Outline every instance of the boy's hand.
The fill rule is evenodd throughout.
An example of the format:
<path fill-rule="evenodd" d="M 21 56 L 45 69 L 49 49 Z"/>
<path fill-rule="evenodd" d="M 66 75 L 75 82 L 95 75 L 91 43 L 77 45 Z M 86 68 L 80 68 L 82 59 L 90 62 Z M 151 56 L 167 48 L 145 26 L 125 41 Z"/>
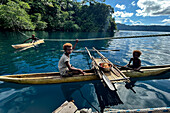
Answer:
<path fill-rule="evenodd" d="M 129 64 L 128 64 L 123 67 L 127 67 L 126 68 L 130 66 Z"/>
<path fill-rule="evenodd" d="M 78 42 L 78 39 L 75 40 L 76 42 L 73 48 L 74 50 Z"/>
<path fill-rule="evenodd" d="M 86 73 L 82 71 L 84 70 L 79 69 L 80 73 L 84 75 Z"/>
<path fill-rule="evenodd" d="M 78 43 L 78 39 L 76 39 L 76 43 Z"/>

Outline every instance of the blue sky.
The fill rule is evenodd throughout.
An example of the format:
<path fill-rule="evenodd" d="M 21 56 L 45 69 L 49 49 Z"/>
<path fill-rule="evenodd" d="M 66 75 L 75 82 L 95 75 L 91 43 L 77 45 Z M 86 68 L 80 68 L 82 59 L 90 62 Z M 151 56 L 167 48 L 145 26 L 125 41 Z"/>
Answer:
<path fill-rule="evenodd" d="M 115 16 L 116 23 L 121 23 L 131 25 L 170 25 L 170 0 L 106 0 L 106 4 L 108 4 L 114 7 L 115 12 L 113 16 L 114 18 Z"/>
<path fill-rule="evenodd" d="M 115 12 L 112 16 L 115 18 L 117 24 L 118 23 L 119 23 L 131 25 L 170 25 L 170 0 L 105 0 L 105 3 L 112 6 L 113 7 Z"/>

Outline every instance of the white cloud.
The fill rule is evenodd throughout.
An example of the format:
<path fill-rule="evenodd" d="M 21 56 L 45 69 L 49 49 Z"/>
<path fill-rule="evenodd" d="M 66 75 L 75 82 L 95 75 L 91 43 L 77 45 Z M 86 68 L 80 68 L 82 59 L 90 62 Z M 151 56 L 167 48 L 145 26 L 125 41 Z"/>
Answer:
<path fill-rule="evenodd" d="M 166 24 L 170 24 L 170 19 L 166 19 L 162 20 L 162 22 Z"/>
<path fill-rule="evenodd" d="M 115 23 L 123 23 L 123 20 L 125 19 L 121 18 L 115 18 Z"/>
<path fill-rule="evenodd" d="M 132 25 L 145 25 L 140 21 L 134 21 L 133 20 Z"/>
<path fill-rule="evenodd" d="M 130 25 L 145 25 L 140 21 L 134 21 L 129 18 L 115 18 L 115 22 L 118 23 Z"/>
<path fill-rule="evenodd" d="M 123 10 L 127 7 L 124 5 L 115 4 L 117 5 L 115 7 L 120 9 Z"/>
<path fill-rule="evenodd" d="M 136 12 L 136 16 L 144 16 L 142 17 L 149 16 L 157 16 L 170 15 L 170 0 L 140 0 L 137 2 L 137 6 L 141 9 L 136 10 L 137 14 Z"/>
<path fill-rule="evenodd" d="M 124 24 L 137 25 L 145 25 L 140 21 L 134 21 L 128 18 L 125 18 L 124 20 Z"/>
<path fill-rule="evenodd" d="M 116 11 L 118 12 L 113 12 L 115 13 L 111 16 L 116 17 L 129 17 L 133 16 L 133 13 L 129 13 L 125 11 L 124 12 L 120 11 Z"/>
<path fill-rule="evenodd" d="M 133 6 L 135 6 L 136 5 L 134 0 L 131 4 Z"/>
<path fill-rule="evenodd" d="M 133 21 L 131 19 L 127 18 L 125 18 L 124 21 L 124 23 L 131 23 L 131 25 Z"/>

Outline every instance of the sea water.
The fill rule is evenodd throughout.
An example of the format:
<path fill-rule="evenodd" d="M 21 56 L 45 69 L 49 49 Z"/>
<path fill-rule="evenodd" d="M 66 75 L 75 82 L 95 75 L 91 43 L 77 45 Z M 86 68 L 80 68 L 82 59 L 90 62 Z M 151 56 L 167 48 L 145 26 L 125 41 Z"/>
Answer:
<path fill-rule="evenodd" d="M 105 89 L 100 81 L 94 81 L 71 83 L 52 84 L 44 85 L 28 85 L 0 82 L 0 113 L 51 113 L 65 101 L 74 100 L 76 105 L 79 109 L 86 108 L 91 108 L 95 111 L 101 111 L 106 107 L 110 107 L 116 109 L 134 109 L 162 107 L 170 106 L 170 83 L 168 77 L 170 73 L 166 73 L 157 78 L 145 78 L 133 80 L 132 85 L 134 86 L 133 89 L 136 93 L 125 87 L 125 83 L 120 84 L 116 84 L 117 91 L 111 92 L 106 88 Z M 114 33 L 88 33 L 80 32 L 82 33 L 74 32 L 52 32 L 39 31 L 35 32 L 0 32 L 0 76 L 6 75 L 29 73 L 58 72 L 58 62 L 63 52 L 61 52 L 62 46 L 65 42 L 64 39 L 87 39 L 93 38 L 114 37 L 121 37 L 143 35 L 165 34 L 169 32 L 129 31 L 121 31 Z M 119 39 L 84 41 L 77 42 L 76 50 L 85 50 L 84 46 L 91 50 L 93 46 L 97 49 L 116 50 L 121 50 L 119 51 L 100 52 L 112 62 L 119 65 L 126 65 L 132 56 L 133 50 L 139 50 L 143 53 L 140 58 L 142 62 L 142 66 L 167 65 L 170 64 L 170 45 L 169 36 L 164 36 L 160 37 L 131 38 Z M 47 39 L 49 40 L 44 43 L 32 48 L 22 51 L 16 50 L 10 45 L 24 43 L 22 42 L 32 35 L 34 34 L 41 39 Z M 83 52 L 84 53 L 71 53 L 71 64 L 77 68 L 86 69 L 91 69 L 91 61 L 87 53 Z M 92 52 L 93 57 L 99 57 L 96 52 Z M 63 39 L 63 41 L 53 41 L 49 39 Z M 75 44 L 75 41 L 69 43 Z"/>

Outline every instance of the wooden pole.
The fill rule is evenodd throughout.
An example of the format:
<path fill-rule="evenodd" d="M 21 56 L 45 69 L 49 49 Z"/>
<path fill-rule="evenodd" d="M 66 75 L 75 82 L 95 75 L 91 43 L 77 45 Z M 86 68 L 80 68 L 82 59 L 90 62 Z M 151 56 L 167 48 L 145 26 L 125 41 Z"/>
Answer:
<path fill-rule="evenodd" d="M 118 71 L 123 77 L 129 81 L 131 81 L 118 69 L 116 65 L 115 65 L 111 62 L 108 60 L 106 61 L 105 59 L 108 59 L 106 57 L 101 54 L 98 50 L 93 47 L 93 48 L 102 58 L 104 60 L 107 62 L 109 62 L 112 66 L 112 67 Z M 114 73 L 116 74 L 115 71 Z"/>
<path fill-rule="evenodd" d="M 97 73 L 100 78 L 100 79 L 104 80 L 102 82 L 104 81 L 106 85 L 107 85 L 110 90 L 115 91 L 116 90 L 112 83 L 111 82 L 108 78 L 104 73 L 103 71 L 99 69 L 98 65 L 94 57 L 92 57 L 88 49 L 87 48 L 86 46 L 85 48 L 87 51 L 89 55 L 92 60 L 94 68 L 95 68 Z"/>
<path fill-rule="evenodd" d="M 77 53 L 86 52 L 86 50 L 73 50 L 74 53 Z M 119 50 L 97 50 L 100 51 L 104 52 L 113 51 L 121 51 Z M 88 51 L 96 51 L 94 50 L 88 49 L 90 50 Z M 64 52 L 64 50 L 59 50 L 62 52 Z"/>

